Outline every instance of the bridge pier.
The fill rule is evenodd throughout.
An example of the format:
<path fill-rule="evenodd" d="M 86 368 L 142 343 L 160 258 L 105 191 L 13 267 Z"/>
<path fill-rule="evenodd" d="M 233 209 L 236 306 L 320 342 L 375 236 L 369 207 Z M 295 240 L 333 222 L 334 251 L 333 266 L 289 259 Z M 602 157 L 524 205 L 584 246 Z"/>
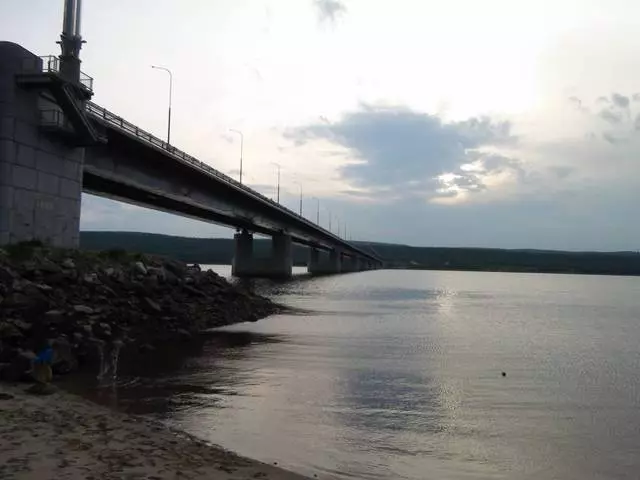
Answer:
<path fill-rule="evenodd" d="M 84 154 L 85 148 L 63 141 L 62 137 L 52 137 L 45 132 L 46 120 L 58 121 L 64 117 L 62 111 L 52 102 L 45 99 L 38 88 L 25 86 L 18 83 L 18 77 L 27 73 L 41 73 L 42 60 L 20 46 L 9 42 L 0 42 L 0 245 L 31 240 L 38 240 L 56 247 L 76 248 L 79 243 L 79 225 Z"/>
<path fill-rule="evenodd" d="M 342 264 L 342 269 L 340 270 L 344 273 L 349 273 L 358 271 L 358 266 L 357 257 L 343 255 L 341 260 Z"/>
<path fill-rule="evenodd" d="M 253 234 L 243 231 L 234 235 L 235 245 L 235 252 L 232 265 L 232 275 L 237 277 L 248 278 L 256 277 L 273 278 L 289 278 L 292 274 L 293 259 L 292 254 L 292 241 L 290 236 L 285 234 L 280 234 L 272 236 L 272 249 L 271 256 L 266 258 L 256 258 L 253 254 Z"/>
<path fill-rule="evenodd" d="M 326 257 L 320 250 L 310 247 L 309 252 L 308 272 L 315 275 L 336 274 L 342 272 L 341 263 L 341 255 L 335 250 L 331 250 Z"/>

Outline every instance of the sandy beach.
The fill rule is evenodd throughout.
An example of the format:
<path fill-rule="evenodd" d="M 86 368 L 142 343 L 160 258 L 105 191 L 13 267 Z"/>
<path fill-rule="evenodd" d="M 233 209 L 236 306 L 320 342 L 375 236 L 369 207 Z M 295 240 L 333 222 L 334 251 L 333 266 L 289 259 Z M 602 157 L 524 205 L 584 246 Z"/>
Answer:
<path fill-rule="evenodd" d="M 14 385 L 0 384 L 0 479 L 38 480 L 51 479 L 61 480 L 112 479 L 203 479 L 226 480 L 255 479 L 286 480 L 304 480 L 305 477 L 253 460 L 238 456 L 219 447 L 210 445 L 184 433 L 172 430 L 154 421 L 113 411 L 61 390 L 49 396 L 36 396 L 25 393 L 26 385 Z"/>

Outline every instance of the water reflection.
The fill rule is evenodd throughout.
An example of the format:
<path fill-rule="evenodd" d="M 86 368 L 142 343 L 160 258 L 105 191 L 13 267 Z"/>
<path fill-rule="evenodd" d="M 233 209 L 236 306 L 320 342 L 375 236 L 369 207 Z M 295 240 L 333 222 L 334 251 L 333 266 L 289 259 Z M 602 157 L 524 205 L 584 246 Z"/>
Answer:
<path fill-rule="evenodd" d="M 142 352 L 132 348 L 122 350 L 117 380 L 107 385 L 101 385 L 90 372 L 84 372 L 62 381 L 66 388 L 88 397 L 98 402 L 123 411 L 168 419 L 181 410 L 214 406 L 221 403 L 221 396 L 235 395 L 237 388 L 242 386 L 242 376 L 220 364 L 229 359 L 241 359 L 249 354 L 253 347 L 262 344 L 280 343 L 282 339 L 278 335 L 250 332 L 212 331 L 189 341 L 162 345 L 151 351 Z"/>

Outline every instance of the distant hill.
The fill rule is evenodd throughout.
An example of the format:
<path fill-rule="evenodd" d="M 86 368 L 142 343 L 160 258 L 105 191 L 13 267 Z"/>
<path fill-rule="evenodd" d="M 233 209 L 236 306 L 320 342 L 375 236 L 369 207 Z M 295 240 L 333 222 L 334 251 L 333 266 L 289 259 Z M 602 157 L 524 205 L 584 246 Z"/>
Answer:
<path fill-rule="evenodd" d="M 400 268 L 446 270 L 499 271 L 632 275 L 640 275 L 640 255 L 636 252 L 575 252 L 523 249 L 511 250 L 507 249 L 422 247 L 372 242 L 352 242 L 381 257 L 389 268 Z M 104 250 L 120 248 L 132 251 L 169 256 L 191 263 L 216 264 L 230 264 L 233 257 L 233 240 L 214 238 L 193 238 L 144 233 L 122 232 L 96 232 L 86 231 L 81 233 L 81 249 Z M 295 265 L 305 265 L 308 257 L 308 249 L 294 244 L 293 255 Z M 270 241 L 266 239 L 256 239 L 254 249 L 257 255 L 267 255 L 270 248 Z"/>

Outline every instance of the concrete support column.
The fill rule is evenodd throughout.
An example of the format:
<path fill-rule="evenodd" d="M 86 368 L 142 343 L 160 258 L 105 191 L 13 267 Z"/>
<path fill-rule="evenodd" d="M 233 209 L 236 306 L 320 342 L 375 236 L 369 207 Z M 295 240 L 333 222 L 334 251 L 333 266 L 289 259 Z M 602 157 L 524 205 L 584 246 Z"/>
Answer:
<path fill-rule="evenodd" d="M 275 278 L 287 278 L 291 277 L 293 264 L 292 247 L 292 241 L 291 236 L 284 234 L 278 234 L 272 238 L 272 256 L 267 276 Z"/>
<path fill-rule="evenodd" d="M 333 250 L 330 251 L 328 256 L 322 254 L 318 249 L 310 248 L 309 255 L 308 272 L 312 274 L 322 275 L 323 274 L 335 274 L 341 272 L 341 268 L 340 255 L 337 251 Z"/>
<path fill-rule="evenodd" d="M 355 272 L 356 270 L 356 261 L 355 257 L 348 256 L 344 255 L 342 258 L 342 272 L 345 273 Z"/>
<path fill-rule="evenodd" d="M 277 278 L 291 278 L 293 262 L 291 236 L 284 234 L 275 235 L 272 239 L 272 249 L 271 256 L 266 258 L 256 258 L 253 253 L 253 235 L 246 231 L 234 235 L 235 245 L 235 251 L 232 266 L 232 275 L 238 277 L 250 278 L 254 277 Z"/>
<path fill-rule="evenodd" d="M 232 275 L 238 277 L 246 276 L 247 273 L 251 271 L 253 264 L 253 235 L 245 230 L 240 233 L 236 233 L 234 236 L 235 249 L 232 264 Z"/>
<path fill-rule="evenodd" d="M 79 222 L 80 216 L 84 149 L 65 143 L 58 137 L 41 131 L 41 109 L 56 108 L 54 103 L 46 102 L 38 89 L 28 89 L 17 84 L 16 75 L 24 73 L 25 65 L 31 65 L 31 72 L 36 71 L 43 61 L 20 46 L 9 42 L 0 42 L 0 245 L 31 240 L 39 240 L 52 246 L 75 248 L 79 243 Z"/>

